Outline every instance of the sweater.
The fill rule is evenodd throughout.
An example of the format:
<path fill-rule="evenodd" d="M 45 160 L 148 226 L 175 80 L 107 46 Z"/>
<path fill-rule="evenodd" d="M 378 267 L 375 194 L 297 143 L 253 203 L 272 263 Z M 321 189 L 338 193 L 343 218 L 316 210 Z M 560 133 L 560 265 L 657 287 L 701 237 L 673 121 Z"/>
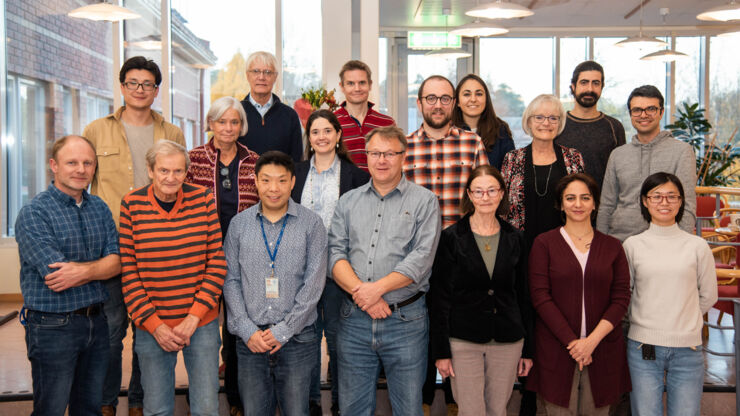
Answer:
<path fill-rule="evenodd" d="M 629 315 L 630 327 L 628 337 L 638 342 L 667 347 L 694 347 L 702 344 L 701 333 L 703 322 L 703 315 L 716 303 L 718 295 L 714 259 L 706 240 L 681 230 L 676 224 L 664 228 L 651 223 L 647 230 L 637 235 L 627 238 L 623 245 L 630 266 L 632 294 Z"/>
<path fill-rule="evenodd" d="M 247 134 L 238 138 L 239 142 L 260 155 L 268 151 L 277 150 L 290 155 L 296 163 L 302 160 L 303 154 L 303 145 L 301 125 L 297 113 L 290 107 L 282 103 L 277 96 L 272 94 L 273 103 L 263 118 L 251 103 L 248 94 L 241 102 L 247 116 L 248 130 Z"/>
<path fill-rule="evenodd" d="M 657 172 L 666 172 L 676 175 L 682 183 L 685 194 L 684 200 L 685 210 L 679 226 L 689 233 L 695 228 L 696 198 L 695 192 L 696 174 L 695 153 L 690 145 L 674 138 L 669 131 L 661 131 L 650 143 L 641 143 L 635 135 L 630 143 L 620 146 L 612 152 L 608 162 L 601 193 L 600 204 L 597 219 L 597 230 L 624 241 L 627 237 L 640 233 L 648 228 L 648 224 L 641 215 L 639 194 L 643 182 L 650 175 Z"/>
<path fill-rule="evenodd" d="M 140 188 L 126 195 L 121 202 L 120 243 L 122 274 L 122 290 L 127 309 L 137 327 L 152 333 L 163 323 L 174 329 L 189 313 L 200 318 L 199 327 L 217 319 L 219 302 L 226 273 L 226 264 L 221 242 L 221 232 L 213 196 L 209 189 L 185 183 L 178 192 L 174 207 L 170 212 L 164 211 L 155 199 L 151 185 Z"/>
<path fill-rule="evenodd" d="M 395 125 L 395 121 L 389 116 L 379 113 L 373 109 L 374 104 L 368 101 L 368 111 L 362 123 L 350 115 L 346 109 L 346 102 L 345 100 L 334 113 L 341 125 L 342 131 L 342 135 L 341 139 L 345 146 L 352 161 L 358 167 L 368 173 L 367 160 L 367 156 L 365 152 L 365 136 L 376 128 Z"/>
<path fill-rule="evenodd" d="M 602 113 L 598 117 L 591 119 L 583 119 L 574 116 L 568 111 L 565 127 L 562 133 L 555 139 L 555 143 L 578 150 L 584 158 L 585 172 L 592 176 L 601 187 L 610 154 L 615 148 L 626 143 L 624 127 L 618 120 Z"/>

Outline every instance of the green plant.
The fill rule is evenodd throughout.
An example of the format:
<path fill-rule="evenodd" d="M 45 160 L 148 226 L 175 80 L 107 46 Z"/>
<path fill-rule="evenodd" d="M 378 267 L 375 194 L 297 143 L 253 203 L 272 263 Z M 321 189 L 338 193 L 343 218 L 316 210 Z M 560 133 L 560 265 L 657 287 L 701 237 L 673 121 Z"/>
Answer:
<path fill-rule="evenodd" d="M 731 181 L 735 180 L 735 176 L 739 169 L 734 167 L 734 162 L 740 158 L 740 153 L 734 152 L 731 144 L 737 128 L 724 145 L 715 144 L 717 140 L 716 132 L 707 145 L 707 137 L 713 127 L 704 116 L 704 109 L 699 107 L 698 103 L 691 104 L 683 103 L 683 108 L 679 108 L 674 123 L 666 126 L 672 133 L 674 137 L 688 143 L 694 148 L 696 156 L 697 180 L 697 185 L 704 186 L 728 186 Z"/>

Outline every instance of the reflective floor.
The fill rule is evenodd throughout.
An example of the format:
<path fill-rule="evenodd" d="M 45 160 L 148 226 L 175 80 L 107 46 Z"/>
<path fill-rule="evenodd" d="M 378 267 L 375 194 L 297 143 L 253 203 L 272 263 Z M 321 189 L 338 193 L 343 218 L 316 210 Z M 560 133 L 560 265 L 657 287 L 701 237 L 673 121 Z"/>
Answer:
<path fill-rule="evenodd" d="M 15 395 L 27 395 L 31 393 L 31 379 L 30 364 L 27 359 L 23 328 L 16 317 L 0 327 L 0 403 L 0 416 L 29 415 L 32 407 L 30 400 L 6 402 L 2 399 Z M 705 353 L 705 390 L 735 388 L 735 357 L 720 357 Z M 735 393 L 717 392 L 706 392 L 702 399 L 702 415 L 729 416 L 735 414 Z M 733 352 L 733 331 L 710 329 L 706 347 L 716 352 Z M 124 341 L 124 356 L 123 377 L 125 386 L 130 374 L 131 346 L 130 333 Z M 391 415 L 386 392 L 379 389 L 376 415 Z M 176 386 L 181 387 L 187 386 L 187 375 L 181 358 L 177 363 L 176 378 Z M 438 391 L 437 398 L 432 409 L 432 415 L 445 415 L 445 410 L 442 392 Z M 0 302 L 0 317 L 21 307 L 21 302 Z M 184 396 L 180 395 L 176 400 L 176 415 L 186 415 L 188 411 Z M 515 392 L 509 404 L 509 415 L 518 415 L 519 393 Z M 324 390 L 322 396 L 324 414 L 329 415 L 330 400 L 328 391 Z M 127 404 L 125 397 L 121 397 L 118 411 L 118 415 L 126 415 Z M 221 414 L 228 415 L 228 406 L 222 393 L 221 398 Z M 717 322 L 717 311 L 712 310 L 709 315 L 710 322 Z M 722 323 L 726 325 L 732 325 L 731 317 L 725 316 Z M 324 362 L 322 374 L 326 374 L 326 363 Z"/>

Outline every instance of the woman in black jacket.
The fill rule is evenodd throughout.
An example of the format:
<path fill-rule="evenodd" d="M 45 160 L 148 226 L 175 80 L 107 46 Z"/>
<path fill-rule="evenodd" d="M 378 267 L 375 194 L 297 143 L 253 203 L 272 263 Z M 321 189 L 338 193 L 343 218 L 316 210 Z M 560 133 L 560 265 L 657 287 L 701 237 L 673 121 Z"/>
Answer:
<path fill-rule="evenodd" d="M 329 229 L 335 206 L 341 195 L 368 182 L 369 174 L 354 165 L 350 159 L 341 140 L 341 125 L 334 114 L 328 110 L 317 110 L 309 116 L 306 126 L 306 141 L 305 160 L 297 164 L 295 169 L 296 181 L 291 195 L 294 201 L 314 211 L 321 216 L 325 227 Z M 345 293 L 335 284 L 333 279 L 327 278 L 325 288 L 318 305 L 317 329 L 325 332 L 330 359 L 329 369 L 332 387 L 332 412 L 338 412 L 338 381 L 336 347 L 336 335 L 341 302 Z M 311 414 L 320 413 L 320 370 L 321 360 L 319 359 L 314 369 L 311 386 L 310 399 Z"/>
<path fill-rule="evenodd" d="M 506 188 L 502 176 L 495 167 L 486 165 L 475 168 L 468 179 L 461 204 L 462 219 L 442 232 L 433 268 L 430 285 L 431 351 L 442 378 L 451 377 L 453 393 L 461 415 L 505 415 L 515 376 L 526 376 L 532 367 L 530 338 L 533 314 L 528 292 L 526 276 L 527 255 L 522 234 L 499 217 L 508 210 Z"/>

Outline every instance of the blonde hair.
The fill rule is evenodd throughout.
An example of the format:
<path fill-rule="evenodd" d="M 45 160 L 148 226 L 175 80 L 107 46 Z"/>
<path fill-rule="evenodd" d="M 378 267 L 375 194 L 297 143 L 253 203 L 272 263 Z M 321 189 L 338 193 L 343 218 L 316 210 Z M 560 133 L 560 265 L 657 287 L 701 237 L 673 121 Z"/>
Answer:
<path fill-rule="evenodd" d="M 561 134 L 565 127 L 566 117 L 566 113 L 560 100 L 555 96 L 551 94 L 541 94 L 532 100 L 525 110 L 522 116 L 522 128 L 527 135 L 532 136 L 531 129 L 529 128 L 528 121 L 541 106 L 542 104 L 547 102 L 555 105 L 558 111 L 559 120 L 558 125 L 557 135 Z"/>

